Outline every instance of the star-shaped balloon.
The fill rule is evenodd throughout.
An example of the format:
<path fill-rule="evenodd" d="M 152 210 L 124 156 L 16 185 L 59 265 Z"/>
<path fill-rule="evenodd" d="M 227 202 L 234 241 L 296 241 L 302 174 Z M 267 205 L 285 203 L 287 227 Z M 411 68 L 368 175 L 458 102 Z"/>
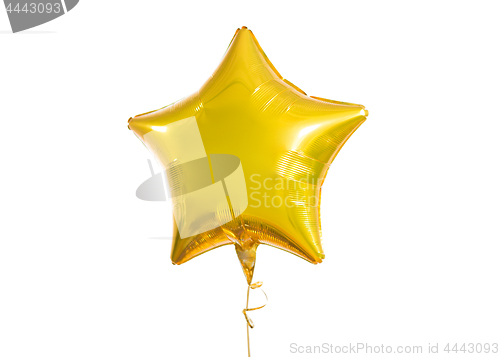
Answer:
<path fill-rule="evenodd" d="M 129 127 L 155 156 L 166 171 L 174 215 L 174 236 L 171 255 L 173 264 L 182 264 L 210 250 L 224 245 L 233 244 L 248 282 L 252 282 L 257 246 L 264 244 L 285 250 L 315 264 L 320 263 L 324 257 L 321 240 L 320 206 L 321 188 L 331 163 L 349 137 L 366 119 L 368 113 L 363 106 L 308 96 L 299 88 L 281 76 L 265 54 L 251 31 L 244 27 L 236 31 L 222 61 L 214 73 L 197 92 L 166 107 L 130 118 Z"/>

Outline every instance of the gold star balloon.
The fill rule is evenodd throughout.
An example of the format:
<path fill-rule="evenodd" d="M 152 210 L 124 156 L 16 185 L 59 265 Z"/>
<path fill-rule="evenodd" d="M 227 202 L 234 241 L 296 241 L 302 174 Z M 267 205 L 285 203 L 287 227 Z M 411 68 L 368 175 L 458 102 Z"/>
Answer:
<path fill-rule="evenodd" d="M 264 244 L 285 250 L 314 264 L 320 263 L 324 257 L 321 241 L 320 207 L 321 187 L 331 163 L 349 137 L 366 119 L 368 113 L 363 106 L 308 96 L 299 88 L 281 76 L 265 54 L 251 31 L 244 27 L 236 31 L 222 61 L 214 73 L 197 92 L 166 107 L 130 118 L 129 127 L 154 155 L 166 172 L 175 222 L 171 259 L 174 264 L 182 264 L 214 248 L 230 244 L 234 245 L 249 286 L 252 282 L 257 246 Z"/>

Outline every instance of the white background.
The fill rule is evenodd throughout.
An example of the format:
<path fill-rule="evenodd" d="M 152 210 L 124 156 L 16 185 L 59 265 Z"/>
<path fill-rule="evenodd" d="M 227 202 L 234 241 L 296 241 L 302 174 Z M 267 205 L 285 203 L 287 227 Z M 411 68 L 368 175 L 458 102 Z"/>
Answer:
<path fill-rule="evenodd" d="M 243 310 L 247 285 L 232 246 L 217 249 L 180 266 L 173 266 L 169 259 L 171 240 L 153 238 L 171 234 L 172 218 L 167 202 L 143 202 L 134 197 L 137 186 L 150 176 L 147 150 L 127 128 L 128 117 L 167 105 L 197 90 L 216 68 L 237 28 L 246 25 L 252 30 L 278 71 L 308 94 L 365 105 L 370 112 L 367 122 L 353 135 L 334 162 L 323 187 L 322 220 L 325 261 L 317 267 L 278 249 L 260 246 L 254 280 L 262 280 L 270 301 L 267 307 L 251 314 L 257 328 L 251 331 L 252 356 L 291 356 L 290 343 L 303 345 L 365 343 L 376 345 L 419 345 L 455 343 L 500 343 L 499 226 L 500 35 L 499 2 L 384 2 L 200 1 L 86 1 L 61 18 L 19 34 L 11 34 L 6 12 L 0 11 L 1 226 L 0 255 L 0 356 L 246 356 L 246 334 Z M 263 301 L 257 290 L 252 305 Z"/>

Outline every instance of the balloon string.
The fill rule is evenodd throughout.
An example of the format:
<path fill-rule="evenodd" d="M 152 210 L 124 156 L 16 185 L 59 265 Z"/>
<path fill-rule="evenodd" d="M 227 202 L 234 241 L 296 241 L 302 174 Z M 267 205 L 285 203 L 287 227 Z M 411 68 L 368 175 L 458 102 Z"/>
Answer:
<path fill-rule="evenodd" d="M 254 311 L 260 309 L 261 309 L 267 305 L 268 299 L 267 294 L 261 289 L 262 292 L 266 298 L 266 304 L 263 305 L 255 308 L 248 308 L 249 300 L 250 289 L 254 289 L 259 288 L 261 287 L 263 283 L 261 282 L 257 282 L 249 285 L 247 289 L 247 295 L 246 308 L 242 311 L 245 317 L 247 324 L 247 336 L 248 356 L 250 357 L 250 346 L 249 329 L 254 327 L 255 326 L 252 320 L 248 317 L 247 312 L 250 311 Z"/>

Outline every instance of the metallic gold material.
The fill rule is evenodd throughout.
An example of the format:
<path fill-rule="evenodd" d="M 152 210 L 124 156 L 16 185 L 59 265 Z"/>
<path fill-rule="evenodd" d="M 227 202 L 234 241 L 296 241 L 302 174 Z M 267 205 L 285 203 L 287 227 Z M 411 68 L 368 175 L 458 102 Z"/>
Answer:
<path fill-rule="evenodd" d="M 321 187 L 331 163 L 347 140 L 366 119 L 368 111 L 360 105 L 307 96 L 301 89 L 282 77 L 268 59 L 251 31 L 244 27 L 237 30 L 218 68 L 197 92 L 164 108 L 129 118 L 129 127 L 151 151 L 167 172 L 174 210 L 175 223 L 171 259 L 174 264 L 182 264 L 197 256 L 220 246 L 233 244 L 249 286 L 252 280 L 257 248 L 260 244 L 266 244 L 294 254 L 314 264 L 320 263 L 324 257 L 321 241 L 320 206 Z"/>

